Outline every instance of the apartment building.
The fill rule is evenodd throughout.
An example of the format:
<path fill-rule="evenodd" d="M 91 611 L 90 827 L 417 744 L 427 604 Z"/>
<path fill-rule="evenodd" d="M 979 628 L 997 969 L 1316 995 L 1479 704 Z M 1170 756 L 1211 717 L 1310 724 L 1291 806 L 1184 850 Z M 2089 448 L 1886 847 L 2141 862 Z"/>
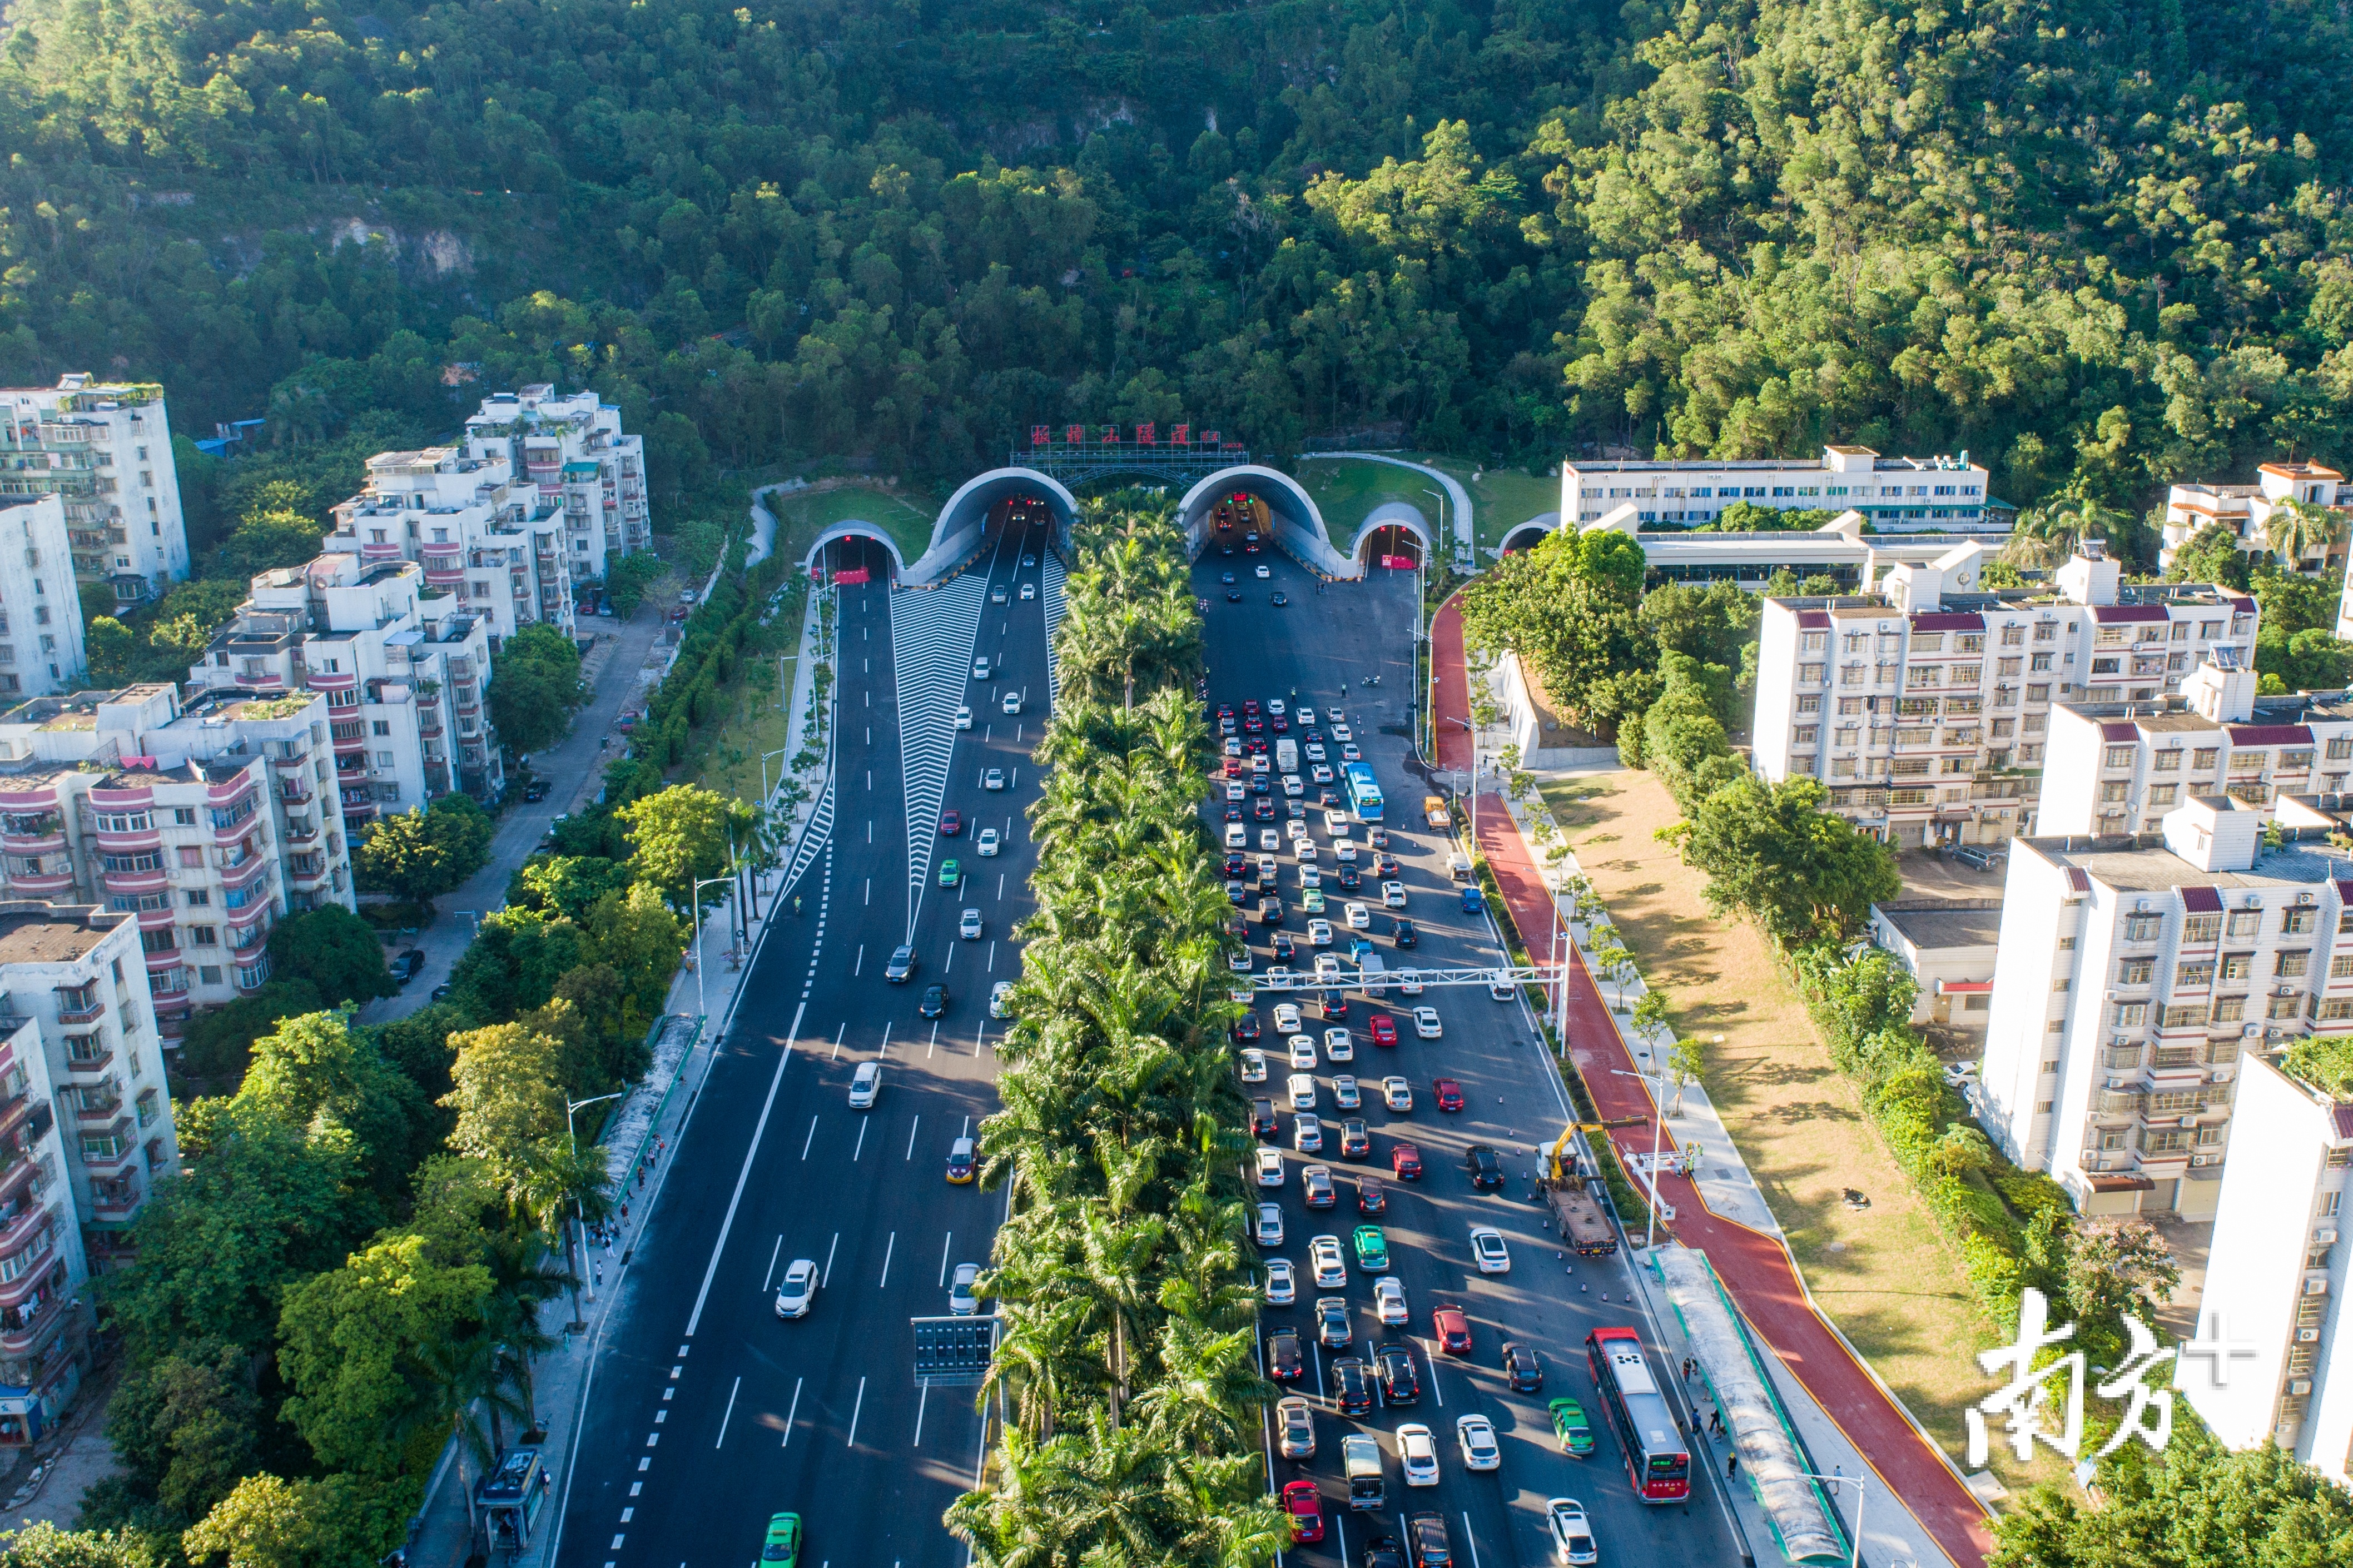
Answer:
<path fill-rule="evenodd" d="M 175 1044 L 192 1010 L 255 993 L 269 976 L 267 939 L 280 919 L 332 903 L 356 907 L 347 834 L 332 806 L 334 773 L 329 710 L 322 693 L 201 693 L 184 707 L 174 686 L 160 684 L 37 700 L 0 714 L 0 874 L 7 897 L 89 903 L 137 918 L 136 939 L 164 1039 Z"/>
<path fill-rule="evenodd" d="M 504 789 L 503 765 L 484 696 L 492 668 L 492 619 L 464 608 L 457 595 L 432 589 L 429 570 L 398 558 L 370 563 L 352 554 L 324 554 L 300 567 L 275 570 L 251 579 L 251 596 L 216 635 L 204 659 L 190 668 L 190 689 L 258 695 L 285 692 L 318 693 L 327 705 L 341 816 L 353 838 L 379 819 L 456 790 L 491 799 Z"/>
<path fill-rule="evenodd" d="M 1560 518 L 1579 526 L 1624 512 L 1636 526 L 1662 523 L 1690 526 L 1710 523 L 1734 500 L 1782 510 L 1854 510 L 1881 532 L 1968 532 L 2008 528 L 2010 514 L 1989 498 L 1989 472 L 1963 453 L 1957 457 L 1886 458 L 1861 446 L 1829 446 L 1815 458 L 1743 460 L 1563 460 Z"/>
<path fill-rule="evenodd" d="M 2196 1363 L 2186 1366 L 2181 1384 L 2191 1404 L 2224 1444 L 2242 1449 L 2274 1442 L 2337 1482 L 2353 1479 L 2353 1311 L 2345 1302 L 2353 1287 L 2353 1247 L 2343 1241 L 2348 1177 L 2353 1177 L 2353 1104 L 2296 1077 L 2276 1053 L 2248 1056 L 2239 1084 L 2239 1115 L 2261 1134 L 2238 1141 L 2225 1167 L 2200 1306 L 2201 1334 L 2232 1346 L 2225 1380 Z"/>
<path fill-rule="evenodd" d="M 2286 503 L 2295 502 L 2328 509 L 2343 517 L 2337 492 L 2344 476 L 2332 469 L 2311 462 L 2276 462 L 2258 465 L 2256 483 L 2237 485 L 2175 484 L 2168 490 L 2161 535 L 2160 567 L 2169 572 L 2175 552 L 2201 529 L 2219 523 L 2235 534 L 2239 550 L 2245 552 L 2274 553 L 2267 524 Z M 2342 572 L 2346 563 L 2346 543 L 2340 540 L 2305 551 L 2296 564 L 2304 572 Z"/>
<path fill-rule="evenodd" d="M 89 1278 L 126 1255 L 126 1233 L 156 1183 L 177 1173 L 178 1156 L 171 1102 L 141 954 L 138 918 L 85 905 L 0 901 L 0 1446 L 26 1447 L 46 1434 L 74 1393 L 89 1363 Z"/>
<path fill-rule="evenodd" d="M 603 578 L 609 559 L 652 548 L 641 436 L 623 433 L 619 410 L 587 390 L 560 396 L 550 384 L 538 384 L 487 397 L 467 425 L 467 448 L 478 458 L 499 454 L 536 491 L 536 507 L 561 509 L 565 541 L 564 551 L 575 577 Z"/>
<path fill-rule="evenodd" d="M 71 689 L 81 683 L 87 667 L 84 624 L 77 583 L 69 568 L 63 500 L 55 495 L 28 500 L 0 495 L 0 701 Z"/>
<path fill-rule="evenodd" d="M 11 499 L 56 496 L 62 506 L 71 552 L 58 559 L 81 581 L 108 584 L 121 605 L 146 601 L 189 574 L 190 560 L 163 388 L 152 384 L 101 383 L 86 374 L 64 375 L 54 388 L 0 388 L 0 506 Z"/>
<path fill-rule="evenodd" d="M 2096 542 L 2088 542 L 2046 589 L 1981 591 L 1982 544 L 1964 542 L 1931 563 L 1902 561 L 1866 579 L 1862 595 L 1767 599 L 1762 613 L 1752 761 L 1764 778 L 1817 777 L 1830 789 L 1830 806 L 1864 830 L 1901 847 L 1998 842 L 2035 830 L 2052 710 L 2058 701 L 2151 702 L 2175 693 L 2210 655 L 2251 665 L 2259 614 L 2254 599 L 2202 585 L 2126 586 Z"/>
<path fill-rule="evenodd" d="M 448 596 L 456 606 L 482 620 L 494 645 L 527 625 L 544 622 L 570 636 L 575 633 L 575 582 L 579 576 L 564 550 L 562 511 L 541 499 L 533 486 L 517 484 L 501 443 L 485 443 L 495 449 L 480 457 L 461 447 L 383 453 L 368 459 L 368 489 L 333 508 L 334 527 L 322 542 L 328 555 L 350 555 L 367 568 L 408 560 L 421 566 L 425 594 Z"/>

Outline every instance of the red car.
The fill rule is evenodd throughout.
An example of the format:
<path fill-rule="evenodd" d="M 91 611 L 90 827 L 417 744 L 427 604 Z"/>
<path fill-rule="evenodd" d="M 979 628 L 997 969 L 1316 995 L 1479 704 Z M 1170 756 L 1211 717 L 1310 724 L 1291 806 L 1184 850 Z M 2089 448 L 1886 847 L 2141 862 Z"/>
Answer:
<path fill-rule="evenodd" d="M 1302 1479 L 1286 1483 L 1282 1491 L 1282 1507 L 1290 1521 L 1293 1542 L 1317 1542 L 1324 1538 L 1324 1528 L 1320 1497 L 1315 1481 Z"/>
<path fill-rule="evenodd" d="M 943 837 L 955 837 L 960 835 L 962 825 L 961 813 L 955 810 L 946 810 L 942 813 L 939 821 L 939 834 Z"/>
<path fill-rule="evenodd" d="M 1257 716 L 1261 711 L 1261 705 L 1257 700 L 1246 700 L 1242 705 L 1242 712 L 1248 716 Z"/>
<path fill-rule="evenodd" d="M 1272 731 L 1279 734 L 1286 732 L 1289 728 L 1288 721 L 1285 716 L 1278 714 L 1271 717 L 1270 721 L 1270 726 Z"/>
<path fill-rule="evenodd" d="M 1375 1047 L 1392 1047 L 1398 1045 L 1398 1036 L 1394 1017 L 1385 1014 L 1377 1014 L 1368 1018 L 1367 1028 L 1370 1039 Z"/>
<path fill-rule="evenodd" d="M 1243 727 L 1246 733 L 1255 736 L 1264 731 L 1264 721 L 1256 715 L 1250 715 L 1243 721 Z"/>
<path fill-rule="evenodd" d="M 1404 1181 L 1419 1181 L 1423 1173 L 1421 1158 L 1417 1146 L 1409 1142 L 1398 1142 L 1392 1147 L 1391 1161 L 1393 1173 L 1398 1179 Z"/>
<path fill-rule="evenodd" d="M 1438 1078 L 1433 1086 L 1438 1108 L 1442 1111 L 1459 1111 L 1463 1109 L 1465 1101 L 1461 1087 L 1457 1081 L 1450 1078 Z"/>
<path fill-rule="evenodd" d="M 1442 1349 L 1451 1354 L 1469 1355 L 1472 1350 L 1472 1334 L 1466 1313 L 1459 1305 L 1442 1304 L 1435 1309 L 1432 1315 L 1433 1332 Z"/>

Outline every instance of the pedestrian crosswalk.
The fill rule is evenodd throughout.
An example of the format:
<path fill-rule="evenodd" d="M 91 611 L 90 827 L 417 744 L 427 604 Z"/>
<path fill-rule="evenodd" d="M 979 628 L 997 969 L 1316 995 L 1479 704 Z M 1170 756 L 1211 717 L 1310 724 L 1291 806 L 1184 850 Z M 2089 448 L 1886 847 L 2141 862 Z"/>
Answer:
<path fill-rule="evenodd" d="M 890 598 L 907 830 L 909 930 L 931 873 L 937 819 L 945 794 L 955 741 L 955 710 L 967 700 L 970 668 L 988 584 L 987 573 L 971 573 L 934 590 L 892 589 Z"/>
<path fill-rule="evenodd" d="M 1042 572 L 1044 584 L 1043 596 L 1050 700 L 1059 700 L 1058 653 L 1055 645 L 1056 635 L 1064 617 L 1066 605 L 1064 585 L 1067 574 L 1058 553 L 1050 549 L 1045 552 Z"/>

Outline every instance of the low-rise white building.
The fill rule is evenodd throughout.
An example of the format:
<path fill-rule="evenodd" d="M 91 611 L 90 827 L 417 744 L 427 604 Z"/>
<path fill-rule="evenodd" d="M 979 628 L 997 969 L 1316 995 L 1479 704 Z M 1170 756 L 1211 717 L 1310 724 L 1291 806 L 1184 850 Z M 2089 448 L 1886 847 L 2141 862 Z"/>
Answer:
<path fill-rule="evenodd" d="M 55 388 L 0 388 L 0 506 L 13 499 L 54 496 L 60 501 L 71 548 L 58 563 L 81 581 L 108 584 L 121 605 L 150 599 L 189 574 L 190 562 L 164 395 L 160 384 L 99 382 L 86 373 L 63 375 Z"/>
<path fill-rule="evenodd" d="M 1566 525 L 1583 525 L 1627 507 L 1640 523 L 1708 524 L 1735 500 L 1780 510 L 1855 511 L 1882 532 L 1967 532 L 2009 526 L 1989 499 L 1988 470 L 1963 453 L 1957 457 L 1885 458 L 1860 446 L 1829 446 L 1816 458 L 1726 460 L 1564 459 L 1560 516 Z"/>
<path fill-rule="evenodd" d="M 2161 569 L 2170 571 L 2175 552 L 2202 528 L 2218 524 L 2230 530 L 2242 552 L 2272 554 L 2277 550 L 2267 525 L 2287 502 L 2327 508 L 2343 518 L 2337 492 L 2344 476 L 2332 469 L 2312 462 L 2288 461 L 2259 464 L 2256 483 L 2233 485 L 2190 483 L 2171 485 L 2168 493 L 2159 556 Z M 2304 572 L 2342 572 L 2346 563 L 2346 542 L 2341 538 L 2304 550 L 2295 565 Z"/>
<path fill-rule="evenodd" d="M 1919 987 L 1910 1019 L 1915 1026 L 1935 1026 L 1967 1035 L 1982 1035 L 1989 1024 L 2002 904 L 2000 899 L 1944 900 L 1922 899 L 1873 904 L 1868 935 L 1874 945 L 1889 952 L 1913 977 Z"/>

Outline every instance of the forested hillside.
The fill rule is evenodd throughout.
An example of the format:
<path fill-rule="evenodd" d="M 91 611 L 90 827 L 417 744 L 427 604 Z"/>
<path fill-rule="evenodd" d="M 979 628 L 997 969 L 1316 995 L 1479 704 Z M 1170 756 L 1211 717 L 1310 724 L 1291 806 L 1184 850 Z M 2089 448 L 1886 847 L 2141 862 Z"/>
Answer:
<path fill-rule="evenodd" d="M 2284 451 L 2342 456 L 2353 310 L 2344 184 L 2353 134 L 2342 0 L 1419 0 L 1103 6 L 868 0 L 536 0 L 413 6 L 401 0 L 14 0 L 0 56 L 0 382 L 110 367 L 164 380 L 185 427 L 266 411 L 280 439 L 313 438 L 375 408 L 431 426 L 476 390 L 443 385 L 445 363 L 479 363 L 484 382 L 593 379 L 683 462 L 702 447 L 732 467 L 827 454 L 941 472 L 969 468 L 1036 419 L 1192 418 L 1280 453 L 1313 434 L 1393 425 L 1419 444 L 1536 464 L 1571 448 L 1758 454 L 1835 437 L 1992 457 L 2004 498 L 2029 504 L 2066 485 L 2131 504 L 2154 482 Z"/>

